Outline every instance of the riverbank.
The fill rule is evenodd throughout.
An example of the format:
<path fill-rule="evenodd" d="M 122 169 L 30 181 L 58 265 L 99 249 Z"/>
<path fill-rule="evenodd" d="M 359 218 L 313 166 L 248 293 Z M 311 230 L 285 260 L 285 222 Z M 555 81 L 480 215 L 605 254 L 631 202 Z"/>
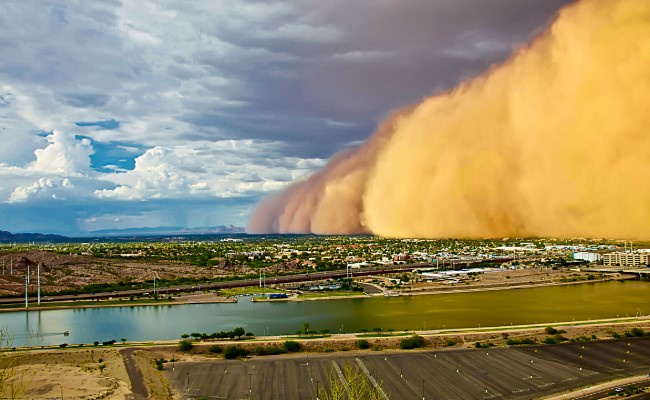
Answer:
<path fill-rule="evenodd" d="M 15 366 L 11 372 L 14 377 L 28 377 L 20 384 L 23 395 L 33 399 L 48 399 L 62 395 L 66 398 L 83 398 L 123 400 L 130 397 L 134 383 L 126 372 L 124 349 L 136 349 L 129 352 L 142 376 L 140 384 L 146 385 L 147 392 L 156 394 L 156 398 L 169 399 L 173 397 L 163 372 L 156 367 L 156 360 L 165 360 L 161 368 L 168 371 L 185 363 L 211 362 L 224 357 L 213 352 L 215 344 L 223 348 L 235 344 L 254 354 L 257 347 L 282 346 L 286 339 L 300 343 L 300 352 L 278 356 L 254 356 L 246 363 L 277 358 L 281 360 L 309 357 L 343 357 L 347 354 L 356 357 L 378 354 L 388 357 L 396 356 L 401 357 L 433 351 L 441 356 L 449 352 L 478 348 L 477 343 L 493 348 L 510 347 L 508 340 L 520 341 L 529 339 L 540 345 L 545 338 L 551 337 L 547 324 L 419 331 L 391 334 L 372 334 L 366 333 L 336 334 L 325 337 L 292 337 L 273 336 L 242 340 L 193 341 L 193 347 L 188 351 L 179 351 L 178 341 L 165 341 L 117 344 L 110 346 L 83 345 L 82 347 L 22 349 L 6 353 L 2 360 L 11 359 Z M 634 328 L 650 329 L 650 316 L 630 318 L 563 322 L 552 325 L 567 339 L 567 343 L 573 342 L 592 343 L 613 339 L 613 333 L 623 336 Z M 417 350 L 400 350 L 400 341 L 413 334 L 418 334 L 424 338 L 424 348 Z M 623 345 L 630 349 L 635 349 L 634 337 L 629 337 Z M 566 348 L 559 344 L 535 347 L 541 349 Z M 359 345 L 361 339 L 367 341 L 368 347 L 362 350 Z M 464 351 L 456 353 L 463 357 L 468 353 Z M 558 396 L 553 398 L 570 398 Z"/>
<path fill-rule="evenodd" d="M 571 270 L 557 271 L 538 268 L 515 270 L 501 270 L 489 272 L 465 281 L 456 283 L 442 282 L 422 282 L 401 288 L 389 287 L 383 288 L 376 284 L 371 284 L 375 289 L 372 293 L 339 295 L 334 292 L 325 292 L 315 293 L 305 296 L 290 296 L 284 299 L 270 299 L 259 297 L 254 298 L 254 302 L 276 302 L 291 301 L 298 302 L 320 300 L 332 300 L 366 298 L 377 296 L 396 297 L 466 293 L 473 293 L 573 285 L 614 281 L 634 280 L 639 278 L 633 275 L 622 275 L 614 271 L 609 275 L 600 274 L 595 276 L 588 272 Z M 122 307 L 162 305 L 168 306 L 188 304 L 235 303 L 239 296 L 264 294 L 274 292 L 282 292 L 286 290 L 279 286 L 261 288 L 254 287 L 238 289 L 228 289 L 220 293 L 196 293 L 188 295 L 176 295 L 172 300 L 168 298 L 156 300 L 149 298 L 132 300 L 128 298 L 90 301 L 69 301 L 54 303 L 43 302 L 40 306 L 36 305 L 32 297 L 28 311 L 52 309 Z M 26 311 L 23 304 L 0 305 L 0 312 Z M 365 282 L 371 279 L 360 279 Z"/>
<path fill-rule="evenodd" d="M 22 305 L 3 305 L 0 309 L 0 313 L 32 311 L 55 310 L 92 308 L 126 307 L 149 306 L 168 306 L 177 305 L 200 304 L 235 303 L 238 301 L 236 297 L 226 297 L 211 293 L 201 293 L 181 296 L 170 299 L 166 298 L 162 298 L 158 300 L 151 298 L 132 300 L 126 298 L 117 300 L 113 299 L 92 301 L 72 301 L 45 303 L 44 302 L 39 305 L 33 303 L 27 308 Z"/>

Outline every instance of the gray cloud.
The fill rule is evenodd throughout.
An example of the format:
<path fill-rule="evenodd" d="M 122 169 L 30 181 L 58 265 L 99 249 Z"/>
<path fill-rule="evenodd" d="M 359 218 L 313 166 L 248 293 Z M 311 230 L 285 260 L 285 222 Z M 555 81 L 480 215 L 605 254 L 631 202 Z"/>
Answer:
<path fill-rule="evenodd" d="M 432 93 L 448 89 L 462 79 L 478 74 L 539 32 L 566 0 L 368 0 L 315 2 L 306 0 L 185 2 L 173 0 L 70 2 L 63 0 L 36 1 L 6 0 L 0 10 L 0 101 L 0 137 L 15 146 L 16 150 L 0 149 L 0 165 L 21 167 L 33 161 L 35 150 L 43 147 L 43 139 L 34 135 L 55 130 L 86 135 L 98 143 L 129 143 L 143 150 L 161 147 L 183 151 L 194 148 L 198 153 L 206 141 L 251 139 L 249 155 L 242 149 L 239 157 L 222 156 L 224 165 L 234 169 L 244 165 L 255 170 L 244 174 L 228 173 L 241 183 L 239 191 L 261 193 L 278 187 L 265 184 L 265 180 L 288 181 L 296 177 L 296 163 L 304 162 L 303 172 L 315 167 L 309 160 L 327 158 L 348 146 L 358 144 L 370 135 L 379 121 L 394 108 L 410 104 Z M 91 126 L 79 127 L 75 122 L 115 120 L 120 124 L 113 131 Z M 178 168 L 178 179 L 187 181 L 188 175 L 211 167 L 196 164 L 189 170 Z M 232 196 L 232 189 L 210 192 L 215 198 Z M 101 172 L 113 171 L 117 183 L 123 170 L 108 167 Z M 10 188 L 12 182 L 0 182 L 0 187 Z M 210 163 L 211 157 L 198 157 L 203 162 Z M 291 157 L 287 163 L 277 162 L 284 157 Z"/>

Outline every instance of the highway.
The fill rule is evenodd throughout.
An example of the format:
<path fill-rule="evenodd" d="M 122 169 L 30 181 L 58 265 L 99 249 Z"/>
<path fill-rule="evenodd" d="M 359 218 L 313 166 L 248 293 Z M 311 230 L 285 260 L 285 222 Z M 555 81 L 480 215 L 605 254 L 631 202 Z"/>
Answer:
<path fill-rule="evenodd" d="M 185 292 L 258 286 L 259 278 L 236 280 L 220 282 L 191 284 L 162 287 L 156 288 L 157 294 L 164 295 Z M 137 289 L 117 291 L 64 295 L 42 296 L 40 302 L 57 302 L 79 300 L 95 300 L 119 297 L 139 296 L 145 293 L 153 293 L 153 287 L 145 289 Z M 265 282 L 270 285 L 284 283 L 292 283 L 341 278 L 346 278 L 346 270 L 341 270 L 314 272 L 290 275 L 267 277 Z M 359 277 L 379 274 L 396 273 L 416 269 L 433 268 L 436 264 L 426 263 L 416 263 L 412 264 L 405 264 L 385 266 L 367 267 L 356 269 L 350 269 L 353 277 Z M 466 266 L 487 261 L 499 263 L 510 261 L 511 257 L 486 260 L 482 259 L 459 261 L 454 264 L 457 266 Z M 24 303 L 24 296 L 0 298 L 0 304 L 17 304 Z M 30 298 L 35 296 L 30 292 Z"/>
<path fill-rule="evenodd" d="M 228 281 L 211 283 L 202 283 L 161 287 L 157 288 L 157 294 L 164 295 L 185 292 L 259 286 L 259 279 L 253 278 L 249 279 Z M 57 302 L 77 300 L 90 300 L 135 296 L 153 292 L 153 288 L 146 289 L 137 289 L 107 292 L 66 295 L 42 296 L 40 302 Z M 336 270 L 270 277 L 267 277 L 265 281 L 267 285 L 302 282 L 329 279 L 346 278 L 346 270 Z M 426 266 L 433 266 L 430 264 L 411 264 L 385 267 L 371 267 L 352 270 L 352 276 L 356 277 L 377 274 L 395 273 L 410 270 L 414 268 L 422 268 Z M 0 298 L 0 304 L 19 304 L 24 302 L 24 297 Z"/>

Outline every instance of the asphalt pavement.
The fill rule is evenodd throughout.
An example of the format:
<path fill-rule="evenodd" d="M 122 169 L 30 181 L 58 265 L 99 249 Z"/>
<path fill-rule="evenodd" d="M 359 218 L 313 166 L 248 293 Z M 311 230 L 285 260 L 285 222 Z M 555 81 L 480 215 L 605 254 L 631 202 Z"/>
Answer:
<path fill-rule="evenodd" d="M 227 399 L 316 399 L 316 388 L 328 387 L 331 380 L 336 380 L 348 365 L 360 365 L 366 379 L 378 381 L 390 400 L 415 399 L 482 399 L 537 399 L 557 393 L 590 386 L 608 380 L 650 373 L 650 338 L 556 345 L 447 351 L 377 352 L 372 351 L 266 357 L 253 358 L 247 361 L 223 360 L 200 362 L 176 363 L 174 372 L 166 365 L 168 377 L 173 390 L 187 400 L 201 397 Z"/>

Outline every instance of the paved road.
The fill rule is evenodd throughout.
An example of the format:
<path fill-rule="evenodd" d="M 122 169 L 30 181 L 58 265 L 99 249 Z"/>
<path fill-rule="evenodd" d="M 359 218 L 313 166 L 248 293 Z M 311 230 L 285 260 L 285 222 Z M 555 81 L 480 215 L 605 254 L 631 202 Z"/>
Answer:
<path fill-rule="evenodd" d="M 200 290 L 208 290 L 258 286 L 260 279 L 255 278 L 214 283 L 205 283 L 189 285 L 181 285 L 158 288 L 157 292 L 162 295 L 183 292 L 190 292 Z M 141 295 L 146 292 L 150 293 L 153 289 L 136 289 L 130 290 L 70 295 L 42 296 L 41 302 L 55 302 L 77 300 L 87 300 L 104 299 L 112 297 L 128 297 L 132 295 Z M 346 270 L 336 270 L 271 277 L 266 278 L 266 284 L 303 282 L 317 280 L 343 278 L 347 275 Z M 407 264 L 395 266 L 379 267 L 371 267 L 360 269 L 356 269 L 351 273 L 356 277 L 376 274 L 395 273 L 420 268 L 433 267 L 433 264 L 427 263 L 419 263 L 417 264 Z M 20 297 L 0 298 L 0 304 L 15 304 L 24 303 L 24 296 L 18 296 Z M 495 262 L 505 262 L 510 260 L 510 258 L 488 260 Z M 474 263 L 481 261 L 477 260 Z"/>
<path fill-rule="evenodd" d="M 237 280 L 213 283 L 207 283 L 188 285 L 181 285 L 158 288 L 157 291 L 160 295 L 201 290 L 207 290 L 259 286 L 259 279 L 253 278 L 254 279 Z M 44 296 L 41 299 L 42 302 L 49 302 L 79 300 L 88 300 L 103 299 L 111 297 L 127 297 L 133 295 L 141 295 L 144 293 L 151 293 L 153 289 L 135 289 L 119 291 L 70 295 Z M 272 277 L 267 277 L 266 282 L 268 284 L 301 282 L 317 280 L 340 278 L 346 277 L 346 270 L 337 270 Z M 433 266 L 430 264 L 410 264 L 410 265 L 383 267 L 372 267 L 354 271 L 352 276 L 365 276 L 380 273 L 389 273 L 405 271 L 417 267 L 421 268 L 426 265 Z M 0 304 L 9 304 L 24 303 L 24 296 L 22 297 L 0 298 Z"/>
<path fill-rule="evenodd" d="M 133 357 L 134 348 L 127 348 L 125 349 L 119 350 L 123 357 L 124 362 L 131 384 L 132 396 L 132 400 L 144 400 L 148 398 L 148 393 L 145 385 L 143 376 Z"/>
<path fill-rule="evenodd" d="M 370 376 L 379 381 L 391 400 L 438 399 L 468 400 L 509 399 L 519 400 L 535 399 L 617 378 L 644 374 L 650 371 L 650 338 L 590 343 L 549 346 L 535 346 L 520 348 L 483 349 L 433 352 L 433 350 L 405 353 L 358 352 L 255 358 L 248 361 L 229 361 L 221 360 L 209 362 L 177 363 L 175 371 L 167 371 L 171 386 L 186 399 L 202 397 L 229 399 L 316 399 L 316 386 L 328 385 L 331 376 L 337 377 L 336 368 L 344 370 L 346 366 L 361 363 Z"/>

